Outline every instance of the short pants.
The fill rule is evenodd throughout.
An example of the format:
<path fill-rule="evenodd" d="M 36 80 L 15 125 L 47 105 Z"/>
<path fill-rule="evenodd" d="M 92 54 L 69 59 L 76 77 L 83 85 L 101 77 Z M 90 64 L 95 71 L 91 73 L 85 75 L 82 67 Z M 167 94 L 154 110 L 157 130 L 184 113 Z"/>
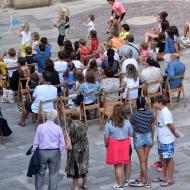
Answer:
<path fill-rule="evenodd" d="M 126 13 L 124 12 L 121 16 L 117 16 L 116 14 L 115 19 L 119 19 L 120 17 L 120 21 L 122 21 Z"/>
<path fill-rule="evenodd" d="M 64 40 L 65 36 L 59 35 L 58 38 L 57 43 L 59 46 L 63 46 L 64 44 Z"/>
<path fill-rule="evenodd" d="M 153 143 L 152 138 L 152 134 L 151 132 L 143 133 L 134 132 L 133 137 L 134 146 L 135 150 L 140 149 L 138 148 L 143 148 L 145 146 L 152 147 Z"/>
<path fill-rule="evenodd" d="M 162 158 L 167 159 L 173 158 L 174 154 L 174 145 L 175 143 L 174 142 L 169 144 L 163 144 L 159 142 L 158 143 L 158 152 L 159 156 L 162 156 Z"/>

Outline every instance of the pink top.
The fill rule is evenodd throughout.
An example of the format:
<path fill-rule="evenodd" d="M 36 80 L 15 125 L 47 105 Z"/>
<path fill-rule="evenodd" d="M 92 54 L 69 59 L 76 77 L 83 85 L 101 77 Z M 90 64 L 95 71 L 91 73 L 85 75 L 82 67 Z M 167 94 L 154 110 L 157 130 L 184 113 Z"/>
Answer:
<path fill-rule="evenodd" d="M 119 2 L 115 1 L 112 6 L 113 11 L 114 11 L 117 16 L 121 16 L 122 14 L 126 12 L 126 11 L 123 5 Z"/>
<path fill-rule="evenodd" d="M 148 50 L 141 50 L 140 57 L 144 59 L 144 58 L 148 58 L 150 54 Z"/>

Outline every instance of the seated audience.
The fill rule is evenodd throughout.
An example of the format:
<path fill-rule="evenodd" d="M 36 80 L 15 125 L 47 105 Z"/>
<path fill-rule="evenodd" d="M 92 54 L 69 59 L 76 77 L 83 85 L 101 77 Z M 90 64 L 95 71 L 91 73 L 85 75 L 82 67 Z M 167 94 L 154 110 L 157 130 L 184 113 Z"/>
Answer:
<path fill-rule="evenodd" d="M 38 69 L 39 73 L 43 73 L 45 68 L 45 61 L 48 59 L 50 59 L 50 54 L 48 54 L 44 51 L 46 51 L 46 46 L 44 44 L 40 44 L 39 46 L 40 52 L 36 54 L 36 56 L 34 58 L 35 61 L 38 65 Z"/>
<path fill-rule="evenodd" d="M 135 60 L 137 59 L 132 58 L 132 51 L 133 50 L 129 49 L 125 52 L 125 55 L 123 63 L 121 65 L 121 70 L 122 74 L 125 74 L 126 72 L 126 66 L 130 64 L 133 64 L 138 72 L 139 68 L 137 61 Z"/>
<path fill-rule="evenodd" d="M 104 69 L 109 66 L 110 67 L 113 69 L 115 75 L 116 73 L 117 75 L 119 68 L 119 62 L 116 60 L 114 60 L 115 51 L 113 49 L 109 49 L 108 48 L 107 53 L 108 60 L 102 62 L 102 68 Z"/>
<path fill-rule="evenodd" d="M 131 34 L 127 35 L 127 36 L 125 40 L 125 44 L 119 49 L 119 54 L 120 58 L 124 58 L 126 52 L 130 49 L 132 52 L 132 58 L 137 59 L 135 60 L 139 60 L 140 53 L 137 45 L 135 44 L 134 43 L 134 38 L 132 34 Z"/>
<path fill-rule="evenodd" d="M 160 80 L 162 79 L 161 72 L 160 68 L 158 67 L 157 66 L 158 63 L 153 60 L 152 58 L 148 58 L 145 63 L 145 67 L 147 67 L 143 69 L 140 75 L 140 79 L 142 83 L 150 84 L 151 82 L 155 82 Z M 159 88 L 159 84 L 152 84 L 154 85 L 150 85 L 147 90 L 148 90 L 149 93 L 154 93 L 158 92 Z"/>
<path fill-rule="evenodd" d="M 170 61 L 167 68 L 166 67 L 165 73 L 165 77 L 167 77 L 171 78 L 179 76 L 184 74 L 185 72 L 185 66 L 179 59 L 179 55 L 177 54 L 172 54 L 170 57 Z M 181 79 L 172 79 L 174 80 L 170 80 L 170 87 L 173 88 L 177 88 L 181 86 L 182 85 L 181 83 Z M 164 87 L 166 83 L 166 78 L 163 82 Z"/>
<path fill-rule="evenodd" d="M 118 90 L 120 86 L 120 82 L 118 78 L 114 78 L 114 73 L 112 68 L 108 66 L 108 68 L 107 66 L 104 70 L 104 73 L 106 78 L 101 80 L 100 85 L 100 89 L 107 91 L 114 91 Z M 114 93 L 110 93 L 105 95 L 110 98 L 110 99 L 115 97 L 119 95 L 118 94 L 117 92 Z"/>
<path fill-rule="evenodd" d="M 114 49 L 119 50 L 125 43 L 125 41 L 120 37 L 119 36 L 119 31 L 117 30 L 113 30 L 112 32 L 112 36 L 110 40 L 112 43 Z"/>
<path fill-rule="evenodd" d="M 57 88 L 53 86 L 50 82 L 50 78 L 51 74 L 48 72 L 44 72 L 43 74 L 42 72 L 42 77 L 40 81 L 40 85 L 35 88 L 33 95 L 34 100 L 30 107 L 27 106 L 27 108 L 23 110 L 20 121 L 18 124 L 19 125 L 23 127 L 26 126 L 25 120 L 26 120 L 29 113 L 31 112 L 37 114 L 38 114 L 40 101 L 43 101 L 57 98 Z M 43 107 L 42 107 L 44 112 L 48 112 L 49 110 L 53 109 L 53 102 L 51 102 L 43 105 Z"/>
<path fill-rule="evenodd" d="M 130 64 L 128 66 L 127 64 L 126 71 L 126 75 L 122 82 L 122 85 L 125 89 L 123 94 L 123 98 L 129 100 L 133 100 L 137 98 L 138 96 L 138 89 L 130 90 L 128 89 L 131 88 L 139 87 L 139 78 L 138 73 L 134 65 Z"/>

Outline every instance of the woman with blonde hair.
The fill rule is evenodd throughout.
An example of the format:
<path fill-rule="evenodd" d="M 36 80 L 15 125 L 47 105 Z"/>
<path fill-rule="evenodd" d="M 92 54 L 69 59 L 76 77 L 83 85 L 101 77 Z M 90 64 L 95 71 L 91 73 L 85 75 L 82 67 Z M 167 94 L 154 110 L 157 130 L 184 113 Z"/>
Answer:
<path fill-rule="evenodd" d="M 132 152 L 131 149 L 130 144 L 131 144 L 129 135 L 131 137 L 133 133 L 133 129 L 129 121 L 126 117 L 126 114 L 124 110 L 123 105 L 115 105 L 114 108 L 113 113 L 110 120 L 106 123 L 104 134 L 104 138 L 106 149 L 107 147 L 106 163 L 110 165 L 114 165 L 115 173 L 117 184 L 115 184 L 113 188 L 116 190 L 124 190 L 123 185 L 124 187 L 128 186 L 128 184 L 130 176 L 130 170 L 128 170 L 127 165 L 130 164 L 130 157 Z M 123 168 L 124 170 L 125 177 L 125 181 L 124 186 L 122 181 L 123 175 Z"/>

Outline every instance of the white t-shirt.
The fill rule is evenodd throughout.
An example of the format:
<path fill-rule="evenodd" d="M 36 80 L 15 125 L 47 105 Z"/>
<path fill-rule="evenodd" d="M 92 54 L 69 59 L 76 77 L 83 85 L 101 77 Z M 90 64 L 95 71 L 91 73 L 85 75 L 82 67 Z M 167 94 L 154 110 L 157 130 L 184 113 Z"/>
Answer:
<path fill-rule="evenodd" d="M 113 48 L 111 49 L 113 49 L 115 53 L 114 54 L 114 60 L 120 61 L 119 55 L 117 50 Z M 103 55 L 106 57 L 107 57 L 107 51 L 105 51 Z"/>
<path fill-rule="evenodd" d="M 127 95 L 128 89 L 131 88 L 139 87 L 139 76 L 135 82 L 133 79 L 130 79 L 126 77 L 124 79 L 126 86 L 123 94 L 123 98 L 125 99 L 127 98 L 128 100 L 132 100 L 137 99 L 138 95 L 138 89 L 130 90 L 129 95 L 130 96 L 126 97 Z"/>
<path fill-rule="evenodd" d="M 173 119 L 172 115 L 170 111 L 166 106 L 165 108 L 163 108 L 160 112 L 159 110 L 157 121 L 157 127 L 158 141 L 163 144 L 169 144 L 174 142 L 175 140 L 175 138 L 173 134 L 167 125 L 168 124 L 173 123 Z"/>
<path fill-rule="evenodd" d="M 60 83 L 63 83 L 64 81 L 63 74 L 66 72 L 67 68 L 67 62 L 59 60 L 55 62 L 54 63 L 54 68 L 59 74 Z"/>
<path fill-rule="evenodd" d="M 93 30 L 95 30 L 95 26 L 93 21 L 90 21 L 87 26 L 88 27 L 88 31 L 89 33 Z"/>
<path fill-rule="evenodd" d="M 140 76 L 141 80 L 141 82 L 144 82 L 148 84 L 152 82 L 154 82 L 162 79 L 161 72 L 160 68 L 155 67 L 153 66 L 149 66 L 151 67 L 146 67 L 146 68 L 142 70 L 142 72 Z M 154 93 L 158 92 L 160 85 L 158 84 L 155 84 L 148 86 L 148 92 L 150 93 Z"/>
<path fill-rule="evenodd" d="M 130 58 L 126 60 L 122 63 L 122 65 L 121 72 L 124 73 L 126 73 L 126 66 L 130 64 L 134 65 L 137 71 L 139 70 L 139 67 L 137 62 L 134 58 Z"/>
<path fill-rule="evenodd" d="M 8 59 L 4 59 L 4 61 L 7 66 L 7 68 L 13 67 L 17 67 L 18 66 L 17 61 L 17 59 L 13 59 L 7 58 Z M 12 77 L 13 72 L 17 69 L 8 71 L 9 77 Z"/>
<path fill-rule="evenodd" d="M 79 60 L 74 60 L 72 61 L 74 64 L 76 69 L 80 69 L 84 66 L 83 65 Z"/>
<path fill-rule="evenodd" d="M 26 33 L 27 32 L 23 31 L 21 33 L 22 37 L 21 35 L 21 44 L 23 45 L 27 43 L 30 43 L 31 37 L 31 32 L 30 31 Z"/>
<path fill-rule="evenodd" d="M 33 96 L 35 99 L 31 107 L 32 111 L 32 112 L 37 113 L 38 113 L 39 107 L 40 100 L 41 101 L 43 101 L 57 98 L 57 88 L 52 85 L 46 84 L 42 85 L 40 85 L 36 87 L 34 91 Z M 47 112 L 48 111 L 51 109 L 55 108 L 54 107 L 52 102 L 48 103 L 47 103 L 43 105 L 43 111 Z"/>

